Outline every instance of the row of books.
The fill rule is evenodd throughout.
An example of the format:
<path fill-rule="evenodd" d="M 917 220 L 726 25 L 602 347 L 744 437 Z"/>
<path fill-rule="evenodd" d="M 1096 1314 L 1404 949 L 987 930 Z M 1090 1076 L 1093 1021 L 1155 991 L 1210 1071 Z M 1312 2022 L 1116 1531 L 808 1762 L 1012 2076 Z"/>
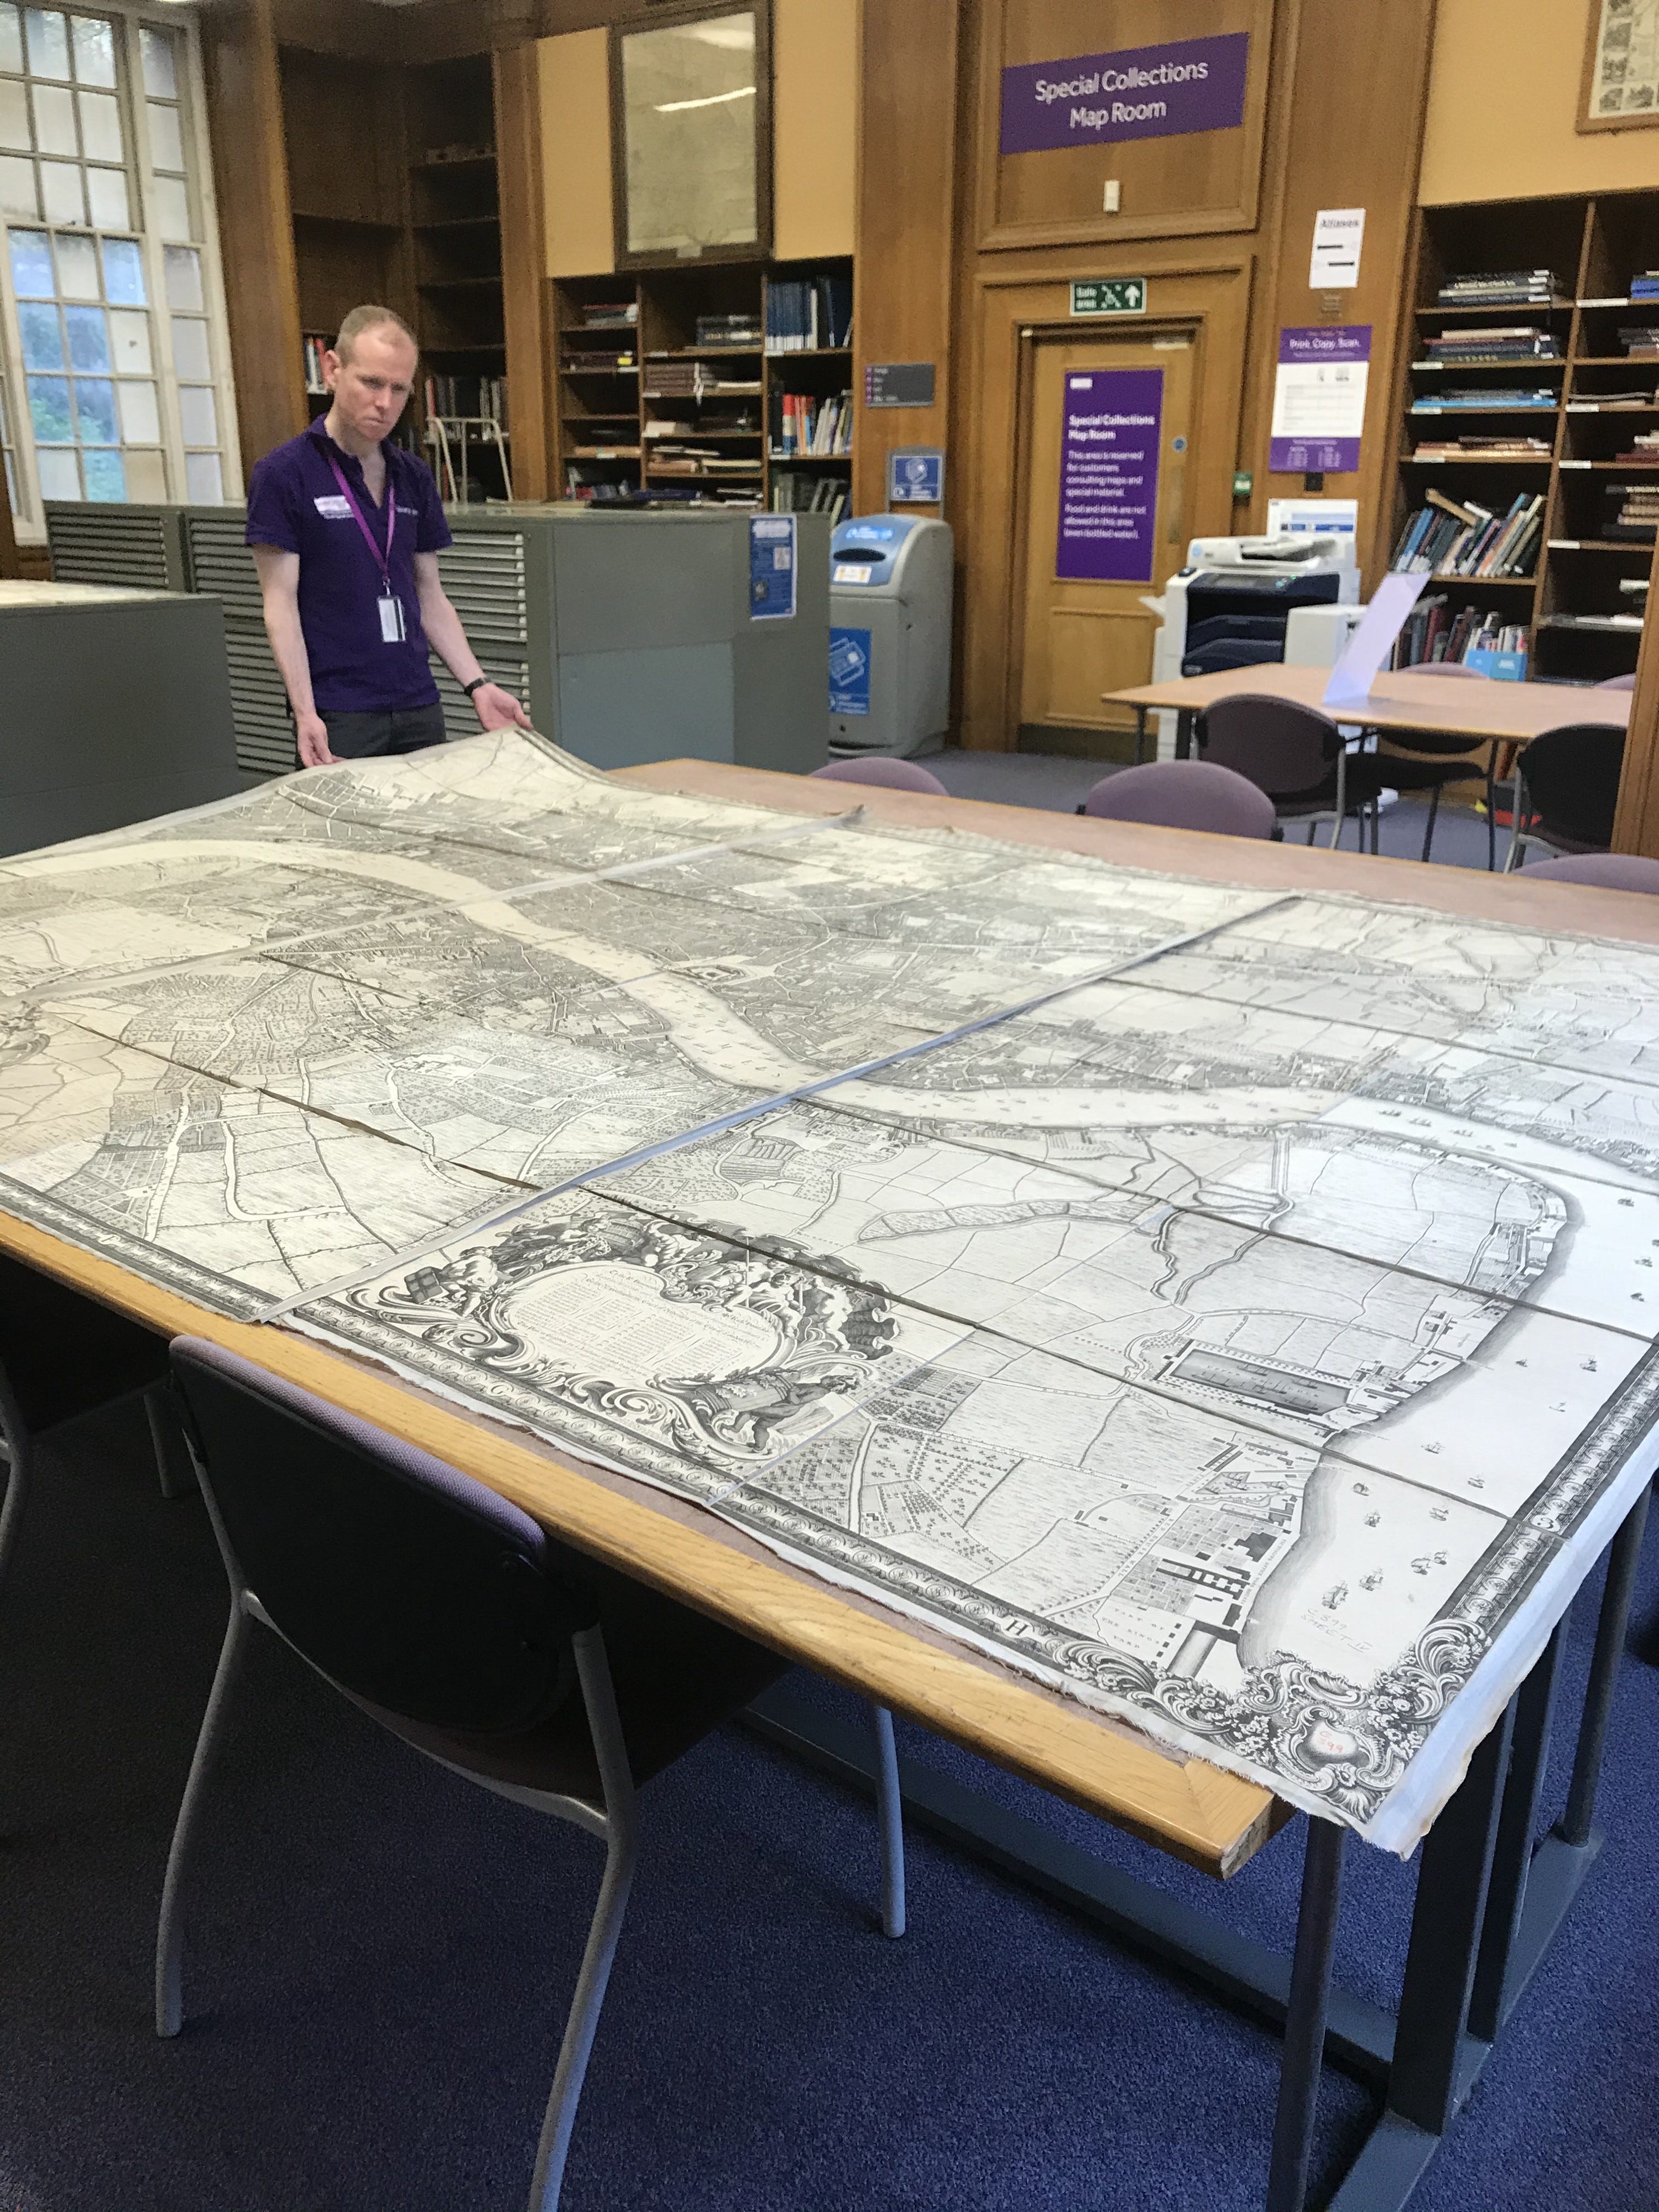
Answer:
<path fill-rule="evenodd" d="M 1617 463 L 1659 464 L 1659 430 L 1636 434 L 1630 448 L 1615 454 L 1613 458 Z"/>
<path fill-rule="evenodd" d="M 1450 276 L 1438 289 L 1436 303 L 1443 307 L 1468 307 L 1517 304 L 1547 304 L 1561 295 L 1561 288 L 1555 271 L 1546 268 L 1526 270 L 1467 273 Z"/>
<path fill-rule="evenodd" d="M 331 347 L 331 340 L 320 337 L 306 337 L 303 341 L 303 354 L 306 391 L 313 395 L 325 393 L 328 388 L 325 380 L 323 367 L 323 356 Z"/>
<path fill-rule="evenodd" d="M 507 411 L 507 380 L 504 377 L 428 375 L 425 382 L 425 401 L 428 417 L 483 419 L 505 423 Z"/>
<path fill-rule="evenodd" d="M 1510 391 L 1499 387 L 1456 386 L 1417 396 L 1409 411 L 1413 415 L 1469 410 L 1478 411 L 1531 410 L 1554 411 L 1559 397 L 1553 388 L 1541 387 Z"/>
<path fill-rule="evenodd" d="M 830 517 L 832 527 L 844 518 L 851 490 L 846 477 L 810 477 L 801 472 L 791 471 L 773 480 L 769 495 L 772 511 L 823 513 Z"/>
<path fill-rule="evenodd" d="M 697 315 L 696 322 L 696 343 L 700 348 L 744 349 L 758 348 L 762 342 L 762 326 L 759 316 L 750 310 Z"/>
<path fill-rule="evenodd" d="M 1653 408 L 1659 405 L 1659 390 L 1638 390 L 1626 391 L 1582 391 L 1567 403 L 1569 412 L 1597 411 L 1613 411 Z"/>
<path fill-rule="evenodd" d="M 702 413 L 696 421 L 671 417 L 651 417 L 645 422 L 643 435 L 648 441 L 671 437 L 760 436 L 760 424 L 756 416 L 741 409 L 723 413 L 717 410 Z"/>
<path fill-rule="evenodd" d="M 582 328 L 591 330 L 631 329 L 637 328 L 639 312 L 637 301 L 625 302 L 584 303 L 580 307 Z"/>
<path fill-rule="evenodd" d="M 771 441 L 775 451 L 786 455 L 807 454 L 823 456 L 851 454 L 854 411 L 852 394 L 848 391 L 821 401 L 805 394 L 785 392 L 774 399 Z"/>
<path fill-rule="evenodd" d="M 647 374 L 647 398 L 691 398 L 698 401 L 715 396 L 759 395 L 763 387 L 759 379 L 724 377 L 701 361 L 653 361 Z"/>
<path fill-rule="evenodd" d="M 1437 594 L 1421 599 L 1412 611 L 1395 641 L 1390 665 L 1395 669 L 1465 661 L 1475 652 L 1526 653 L 1527 627 L 1466 604 L 1452 612 L 1444 594 Z"/>
<path fill-rule="evenodd" d="M 687 446 L 674 442 L 659 442 L 653 447 L 648 465 L 652 474 L 699 477 L 748 477 L 760 474 L 761 464 L 757 457 L 732 457 L 717 449 L 698 446 Z"/>
<path fill-rule="evenodd" d="M 1659 484 L 1611 483 L 1603 488 L 1607 507 L 1602 529 L 1606 538 L 1651 544 L 1659 528 Z"/>
<path fill-rule="evenodd" d="M 1636 273 L 1631 279 L 1628 296 L 1632 302 L 1641 301 L 1659 301 L 1659 270 L 1649 270 Z"/>
<path fill-rule="evenodd" d="M 1476 330 L 1464 329 L 1427 338 L 1425 342 L 1425 358 L 1442 365 L 1468 366 L 1534 359 L 1557 359 L 1562 357 L 1562 349 L 1555 333 L 1535 325 L 1508 325 Z"/>
<path fill-rule="evenodd" d="M 1488 578 L 1528 574 L 1535 544 L 1541 532 L 1545 494 L 1518 495 L 1502 517 L 1474 501 L 1456 501 L 1437 490 L 1428 490 L 1424 506 L 1408 520 L 1391 562 L 1392 568 L 1406 572 Z"/>
<path fill-rule="evenodd" d="M 601 349 L 573 344 L 567 339 L 561 360 L 562 370 L 571 374 L 630 372 L 637 367 L 637 354 L 631 346 L 618 345 Z"/>
<path fill-rule="evenodd" d="M 768 285 L 766 347 L 768 353 L 847 348 L 852 343 L 853 289 L 851 279 L 822 275 L 811 279 L 775 281 Z"/>
<path fill-rule="evenodd" d="M 1644 359 L 1659 358 L 1659 328 L 1649 325 L 1625 325 L 1618 327 L 1618 340 L 1629 359 Z"/>
<path fill-rule="evenodd" d="M 1455 439 L 1420 442 L 1415 447 L 1412 459 L 1419 461 L 1451 460 L 1505 460 L 1525 459 L 1549 462 L 1553 453 L 1551 441 L 1531 436 L 1460 436 Z"/>

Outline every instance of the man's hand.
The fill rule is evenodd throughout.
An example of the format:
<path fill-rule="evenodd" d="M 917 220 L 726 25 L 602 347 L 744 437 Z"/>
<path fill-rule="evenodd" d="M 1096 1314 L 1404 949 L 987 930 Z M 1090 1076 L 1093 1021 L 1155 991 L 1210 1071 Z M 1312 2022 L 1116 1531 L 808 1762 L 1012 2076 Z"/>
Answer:
<path fill-rule="evenodd" d="M 483 729 L 488 731 L 516 726 L 528 729 L 532 726 L 529 716 L 520 702 L 503 688 L 492 683 L 486 683 L 472 694 L 472 702 Z"/>
<path fill-rule="evenodd" d="M 306 768 L 334 764 L 336 758 L 330 747 L 325 722 L 314 711 L 295 716 L 298 748 L 301 765 Z"/>

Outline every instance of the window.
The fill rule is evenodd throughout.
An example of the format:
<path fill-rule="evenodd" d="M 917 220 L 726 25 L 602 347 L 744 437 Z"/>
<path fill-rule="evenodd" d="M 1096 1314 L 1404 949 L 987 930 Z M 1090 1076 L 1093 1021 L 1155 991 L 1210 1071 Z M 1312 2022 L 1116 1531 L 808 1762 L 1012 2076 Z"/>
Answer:
<path fill-rule="evenodd" d="M 7 248 L 0 259 L 0 416 L 4 416 L 7 478 L 21 537 L 43 536 L 42 501 L 218 501 L 234 487 L 228 453 L 230 407 L 205 174 L 196 128 L 196 60 L 189 31 L 124 8 L 92 13 L 0 0 L 0 208 Z"/>

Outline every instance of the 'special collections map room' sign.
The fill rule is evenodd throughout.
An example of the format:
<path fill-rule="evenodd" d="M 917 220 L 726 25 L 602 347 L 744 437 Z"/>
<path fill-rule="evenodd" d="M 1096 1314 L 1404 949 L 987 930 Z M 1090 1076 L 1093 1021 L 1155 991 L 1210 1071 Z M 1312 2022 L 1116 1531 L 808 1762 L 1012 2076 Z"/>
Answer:
<path fill-rule="evenodd" d="M 1003 155 L 1048 150 L 1109 142 L 1231 130 L 1243 125 L 1249 58 L 1249 34 L 1240 32 L 1141 48 L 1008 67 L 1003 70 L 1000 147 Z"/>

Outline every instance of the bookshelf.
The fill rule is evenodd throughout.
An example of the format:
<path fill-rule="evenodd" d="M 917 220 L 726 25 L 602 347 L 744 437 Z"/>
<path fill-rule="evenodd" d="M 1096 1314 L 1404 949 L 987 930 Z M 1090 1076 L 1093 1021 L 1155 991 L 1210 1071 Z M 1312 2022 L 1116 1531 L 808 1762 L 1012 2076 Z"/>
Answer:
<path fill-rule="evenodd" d="M 1428 590 L 1445 592 L 1449 617 L 1464 605 L 1524 629 L 1531 678 L 1582 685 L 1634 671 L 1640 644 L 1644 590 L 1655 554 L 1651 524 L 1642 518 L 1659 507 L 1659 338 L 1651 360 L 1629 355 L 1620 333 L 1659 324 L 1659 300 L 1631 301 L 1632 279 L 1659 262 L 1659 192 L 1632 192 L 1423 209 L 1419 213 L 1412 279 L 1416 339 L 1401 374 L 1397 483 L 1391 548 L 1429 490 L 1503 514 L 1519 495 L 1540 500 L 1541 532 L 1526 575 L 1437 579 Z M 1437 300 L 1441 285 L 1457 275 L 1525 269 L 1553 270 L 1559 287 L 1549 298 L 1516 304 L 1446 307 Z M 1436 362 L 1431 346 L 1521 325 L 1547 334 L 1556 353 L 1480 365 Z M 1423 445 L 1475 440 L 1537 441 L 1543 450 L 1420 457 Z M 1442 395 L 1479 386 L 1479 405 L 1445 407 Z M 1654 439 L 1650 454 L 1635 442 Z"/>
<path fill-rule="evenodd" d="M 845 311 L 835 336 L 850 335 L 851 258 L 823 262 L 667 270 L 561 280 L 551 286 L 556 401 L 556 483 L 565 495 L 603 500 L 712 499 L 727 504 L 805 509 L 851 499 L 851 345 L 805 344 L 779 351 L 779 305 L 786 289 L 834 279 Z M 817 453 L 787 449 L 805 422 L 838 428 L 835 451 Z"/>

